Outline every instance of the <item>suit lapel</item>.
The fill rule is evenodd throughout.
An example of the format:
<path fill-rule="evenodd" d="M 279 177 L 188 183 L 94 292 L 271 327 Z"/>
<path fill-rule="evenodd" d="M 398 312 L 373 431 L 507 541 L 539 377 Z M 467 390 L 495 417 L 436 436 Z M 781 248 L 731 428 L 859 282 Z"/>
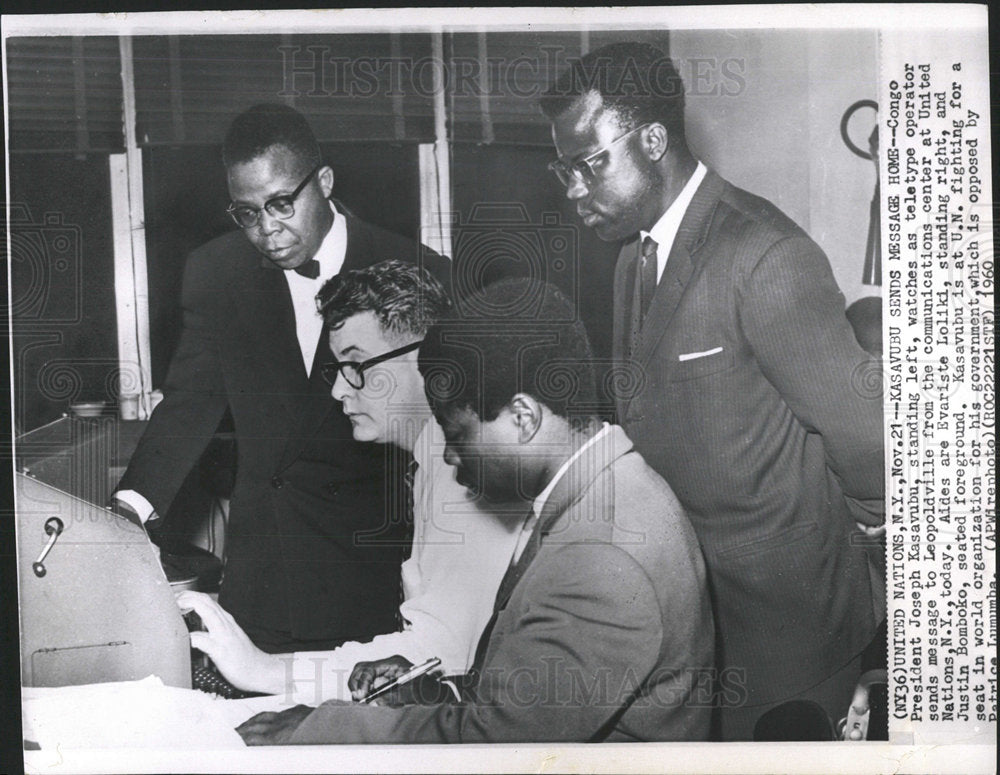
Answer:
<path fill-rule="evenodd" d="M 681 222 L 661 278 L 657 286 L 649 311 L 643 324 L 632 360 L 639 365 L 648 363 L 671 321 L 698 266 L 698 252 L 705 239 L 726 182 L 714 172 L 709 170 L 694 196 Z M 625 328 L 626 343 L 625 350 L 627 354 L 628 323 L 631 313 L 629 286 L 625 286 L 620 314 L 615 316 Z M 634 264 L 637 249 L 631 241 L 624 247 L 633 246 L 631 258 Z M 626 410 L 630 400 L 625 400 Z M 635 269 L 631 270 L 633 281 Z"/>
<path fill-rule="evenodd" d="M 330 387 L 321 376 L 321 366 L 334 358 L 329 348 L 328 331 L 324 324 L 313 360 L 313 367 L 307 382 L 303 380 L 302 389 L 296 399 L 295 415 L 297 419 L 297 431 L 290 439 L 282 455 L 282 466 L 290 465 L 327 418 L 330 412 L 341 412 L 340 404 L 331 397 Z M 339 273 L 364 268 L 370 265 L 373 257 L 377 256 L 369 230 L 356 217 L 345 214 L 343 206 L 337 203 L 339 217 L 344 217 L 346 232 L 345 257 Z M 291 313 L 296 356 L 300 353 L 294 333 L 294 313 Z M 304 375 L 301 360 L 299 356 L 299 371 Z"/>
<path fill-rule="evenodd" d="M 332 399 L 331 390 L 321 375 L 321 367 L 334 358 L 329 348 L 328 330 L 324 324 L 314 355 L 312 370 L 300 394 L 296 411 L 297 423 L 296 433 L 291 436 L 282 455 L 281 466 L 287 466 L 299 455 L 305 445 L 321 426 L 331 411 L 341 411 L 340 404 Z M 343 213 L 342 205 L 338 204 L 338 217 L 344 217 L 347 235 L 344 260 L 339 273 L 364 267 L 364 257 L 372 252 L 364 237 L 356 219 Z M 296 340 L 296 353 L 300 352 Z"/>
<path fill-rule="evenodd" d="M 345 258 L 340 272 L 350 271 L 367 267 L 371 264 L 374 254 L 370 232 L 365 229 L 363 223 L 351 216 L 344 215 L 347 235 Z"/>
<path fill-rule="evenodd" d="M 638 267 L 639 242 L 638 236 L 623 245 L 618 256 L 614 278 L 613 305 L 617 312 L 613 317 L 613 358 L 617 361 L 625 361 L 630 358 L 631 325 L 633 310 L 634 292 Z"/>
<path fill-rule="evenodd" d="M 558 482 L 544 505 L 539 519 L 518 562 L 509 568 L 499 588 L 495 603 L 495 610 L 500 610 L 506 605 L 514 589 L 527 570 L 541 546 L 543 541 L 566 511 L 580 500 L 600 473 L 633 447 L 621 426 L 611 426 L 607 434 L 576 459 Z"/>
<path fill-rule="evenodd" d="M 611 426 L 605 437 L 592 446 L 576 459 L 556 485 L 543 507 L 542 513 L 518 561 L 509 567 L 500 585 L 495 601 L 493 615 L 483 632 L 479 641 L 471 672 L 478 675 L 484 664 L 489 642 L 499 616 L 538 553 L 546 536 L 551 532 L 565 512 L 580 500 L 600 473 L 633 448 L 631 441 L 620 426 Z"/>
<path fill-rule="evenodd" d="M 341 411 L 340 404 L 332 398 L 331 389 L 322 376 L 322 365 L 334 358 L 329 349 L 328 332 L 324 324 L 314 355 L 312 371 L 308 381 L 304 383 L 304 391 L 296 397 L 296 431 L 289 439 L 281 457 L 281 468 L 291 464 L 301 452 L 303 448 L 321 427 L 331 411 Z M 299 361 L 300 369 L 302 365 L 301 357 Z"/>
<path fill-rule="evenodd" d="M 233 304 L 238 313 L 241 326 L 246 335 L 246 344 L 258 373 L 266 382 L 265 391 L 280 394 L 282 402 L 292 417 L 298 416 L 297 397 L 307 390 L 308 383 L 296 334 L 294 312 L 288 287 L 281 270 L 263 267 L 255 254 L 244 266 L 232 288 Z"/>
<path fill-rule="evenodd" d="M 642 326 L 633 358 L 640 363 L 646 363 L 674 314 L 683 295 L 694 268 L 688 248 L 680 241 L 680 232 L 672 247 L 662 276 L 657 286 L 647 315 Z"/>

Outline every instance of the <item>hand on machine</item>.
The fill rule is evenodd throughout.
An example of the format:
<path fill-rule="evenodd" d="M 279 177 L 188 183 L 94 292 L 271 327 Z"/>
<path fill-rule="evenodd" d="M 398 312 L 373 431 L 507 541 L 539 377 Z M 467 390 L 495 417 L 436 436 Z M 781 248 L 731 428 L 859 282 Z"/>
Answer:
<path fill-rule="evenodd" d="M 268 694 L 279 694 L 285 690 L 285 666 L 278 656 L 267 653 L 257 648 L 228 612 L 224 609 L 208 594 L 190 591 L 177 593 L 176 600 L 183 612 L 193 611 L 200 619 L 205 629 L 190 632 L 191 646 L 207 655 L 221 674 L 236 688 L 249 692 Z"/>

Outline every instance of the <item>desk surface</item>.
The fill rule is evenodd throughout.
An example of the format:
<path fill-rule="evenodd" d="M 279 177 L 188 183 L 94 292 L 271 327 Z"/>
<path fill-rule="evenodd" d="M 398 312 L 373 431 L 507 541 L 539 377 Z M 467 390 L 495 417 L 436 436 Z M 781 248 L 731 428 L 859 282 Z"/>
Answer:
<path fill-rule="evenodd" d="M 177 750 L 241 749 L 246 747 L 234 728 L 254 715 L 266 711 L 280 711 L 290 706 L 282 697 L 258 697 L 245 700 L 225 700 L 200 691 L 167 686 L 157 677 L 150 676 L 142 680 L 47 688 L 25 687 L 22 691 L 23 732 L 25 740 L 36 742 L 42 750 L 109 748 L 167 748 Z"/>

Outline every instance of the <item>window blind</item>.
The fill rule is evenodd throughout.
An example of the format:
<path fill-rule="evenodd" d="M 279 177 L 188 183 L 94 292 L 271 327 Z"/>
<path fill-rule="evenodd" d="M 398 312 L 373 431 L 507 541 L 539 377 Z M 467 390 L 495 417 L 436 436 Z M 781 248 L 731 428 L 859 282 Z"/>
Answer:
<path fill-rule="evenodd" d="M 124 148 L 122 125 L 122 91 L 118 37 L 61 37 L 16 37 L 7 39 L 7 58 L 10 147 L 12 152 L 33 151 L 118 152 Z"/>
<path fill-rule="evenodd" d="M 413 71 L 426 71 L 430 54 L 430 36 L 422 34 L 349 34 L 219 35 L 138 37 L 134 40 L 138 142 L 144 146 L 220 143 L 233 116 L 258 102 L 284 102 L 306 114 L 320 142 L 388 140 L 402 142 L 425 142 L 433 139 L 432 89 L 423 87 Z"/>
<path fill-rule="evenodd" d="M 664 30 L 600 30 L 596 31 L 552 31 L 455 33 L 450 35 L 446 47 L 449 77 L 447 99 L 450 120 L 449 131 L 453 140 L 488 144 L 496 142 L 515 144 L 551 146 L 550 126 L 538 107 L 538 100 L 563 70 L 588 52 L 613 42 L 633 40 L 651 43 L 669 54 L 668 32 Z"/>

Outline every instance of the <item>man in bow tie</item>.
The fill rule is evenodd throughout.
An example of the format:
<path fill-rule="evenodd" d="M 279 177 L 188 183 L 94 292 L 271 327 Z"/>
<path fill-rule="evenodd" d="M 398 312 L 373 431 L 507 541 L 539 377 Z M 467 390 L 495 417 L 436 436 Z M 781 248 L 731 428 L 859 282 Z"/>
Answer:
<path fill-rule="evenodd" d="M 885 519 L 881 393 L 863 385 L 869 364 L 845 318 L 844 302 L 824 253 L 800 228 L 769 202 L 732 186 L 692 155 L 685 140 L 684 85 L 670 59 L 648 43 L 618 43 L 593 51 L 559 77 L 540 103 L 550 121 L 558 159 L 549 165 L 585 223 L 606 241 L 623 241 L 614 277 L 614 356 L 642 375 L 641 388 L 616 397 L 618 419 L 648 462 L 671 484 L 692 520 L 705 553 L 719 631 L 719 667 L 731 677 L 742 676 L 746 692 L 720 696 L 722 738 L 750 740 L 758 716 L 792 698 L 817 702 L 835 721 L 846 714 L 864 651 L 885 615 L 883 582 L 870 568 L 864 546 Z"/>
<path fill-rule="evenodd" d="M 350 216 L 330 201 L 335 179 L 304 116 L 287 106 L 262 103 L 235 117 L 224 140 L 223 157 L 231 200 L 228 211 L 238 229 L 195 250 L 187 261 L 182 294 L 183 328 L 163 389 L 165 398 L 156 409 L 116 493 L 118 508 L 146 520 L 165 513 L 226 414 L 232 417 L 237 449 L 237 467 L 225 543 L 226 561 L 219 600 L 260 648 L 269 652 L 332 648 L 346 641 L 372 638 L 397 626 L 400 561 L 406 542 L 404 505 L 390 497 L 397 472 L 386 463 L 383 447 L 355 442 L 349 422 L 319 372 L 329 357 L 328 343 L 314 299 L 325 281 L 339 273 L 394 258 L 426 267 L 448 285 L 449 262 L 421 245 Z"/>

